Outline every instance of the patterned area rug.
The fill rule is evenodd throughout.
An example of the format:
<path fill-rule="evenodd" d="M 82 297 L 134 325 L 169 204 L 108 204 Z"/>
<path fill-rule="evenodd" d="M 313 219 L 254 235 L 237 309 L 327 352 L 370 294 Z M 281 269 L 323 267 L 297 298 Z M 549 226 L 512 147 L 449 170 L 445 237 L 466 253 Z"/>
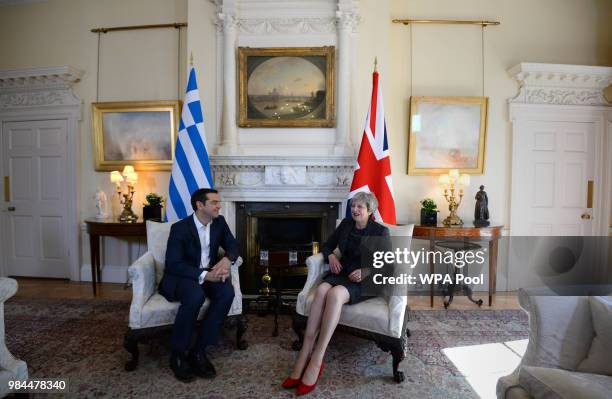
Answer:
<path fill-rule="evenodd" d="M 199 379 L 187 385 L 175 380 L 168 366 L 169 352 L 165 338 L 141 346 L 140 366 L 130 374 L 122 369 L 129 355 L 122 347 L 129 309 L 129 302 L 106 300 L 58 300 L 13 298 L 5 304 L 5 318 L 7 345 L 13 354 L 27 362 L 31 378 L 69 378 L 70 397 L 125 397 L 287 398 L 294 397 L 294 392 L 283 390 L 279 385 L 289 371 L 296 354 L 290 349 L 294 337 L 289 316 L 280 316 L 280 336 L 272 338 L 273 316 L 249 315 L 249 326 L 246 336 L 250 346 L 246 351 L 233 350 L 233 331 L 225 332 L 220 345 L 210 350 L 209 354 L 219 376 L 213 380 Z M 471 386 L 442 352 L 443 348 L 527 339 L 527 315 L 519 310 L 483 310 L 448 310 L 412 311 L 409 325 L 412 335 L 408 341 L 408 354 L 400 366 L 407 378 L 403 384 L 396 384 L 391 377 L 391 356 L 378 349 L 374 343 L 342 333 L 335 333 L 326 356 L 326 369 L 315 392 L 308 397 L 343 398 L 465 398 L 478 397 Z"/>

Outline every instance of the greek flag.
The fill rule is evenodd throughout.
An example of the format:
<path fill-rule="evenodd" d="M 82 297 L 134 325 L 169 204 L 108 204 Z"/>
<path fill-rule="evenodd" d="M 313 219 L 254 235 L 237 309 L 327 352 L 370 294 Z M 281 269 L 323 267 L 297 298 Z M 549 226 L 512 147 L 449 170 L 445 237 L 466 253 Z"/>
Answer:
<path fill-rule="evenodd" d="M 193 192 L 201 188 L 213 188 L 212 176 L 206 142 L 202 111 L 194 66 L 190 68 L 188 82 L 180 122 L 177 141 L 175 149 L 175 154 L 169 186 L 169 194 L 167 203 L 166 218 L 170 223 L 187 217 L 192 211 L 190 199 Z"/>

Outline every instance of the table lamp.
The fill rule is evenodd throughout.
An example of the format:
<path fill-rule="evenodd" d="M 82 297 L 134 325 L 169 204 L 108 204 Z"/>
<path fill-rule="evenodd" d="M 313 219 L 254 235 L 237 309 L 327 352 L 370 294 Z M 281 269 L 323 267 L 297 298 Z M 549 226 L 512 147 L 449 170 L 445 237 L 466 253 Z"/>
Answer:
<path fill-rule="evenodd" d="M 470 176 L 467 174 L 459 174 L 459 169 L 452 169 L 446 174 L 440 175 L 438 182 L 444 189 L 444 198 L 448 201 L 450 214 L 443 222 L 444 225 L 449 226 L 457 225 L 458 226 L 463 225 L 463 222 L 456 212 L 462 201 L 464 193 L 464 187 L 468 187 L 470 183 Z M 458 188 L 458 201 L 456 194 Z"/>

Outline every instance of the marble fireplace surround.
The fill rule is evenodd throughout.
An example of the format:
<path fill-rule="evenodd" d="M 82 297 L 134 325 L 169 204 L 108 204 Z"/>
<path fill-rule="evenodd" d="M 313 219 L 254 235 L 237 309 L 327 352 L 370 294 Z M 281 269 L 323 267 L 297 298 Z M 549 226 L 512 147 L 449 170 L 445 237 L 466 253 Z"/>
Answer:
<path fill-rule="evenodd" d="M 345 213 L 345 203 L 352 179 L 355 160 L 353 156 L 298 157 L 268 156 L 245 156 L 241 155 L 227 156 L 214 155 L 210 157 L 215 186 L 220 192 L 223 202 L 222 212 L 231 228 L 235 232 L 236 214 L 235 201 L 291 202 L 339 202 L 339 216 Z"/>

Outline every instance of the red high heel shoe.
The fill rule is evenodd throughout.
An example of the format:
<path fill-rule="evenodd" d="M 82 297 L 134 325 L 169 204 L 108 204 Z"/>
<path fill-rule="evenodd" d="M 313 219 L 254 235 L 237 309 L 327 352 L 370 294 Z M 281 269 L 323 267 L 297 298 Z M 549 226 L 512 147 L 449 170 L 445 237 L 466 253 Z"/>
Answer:
<path fill-rule="evenodd" d="M 322 374 L 324 369 L 324 364 L 322 361 L 320 368 L 319 375 L 318 373 L 317 379 L 314 384 L 310 385 L 307 385 L 303 384 L 300 380 L 300 383 L 298 387 L 296 392 L 298 397 L 299 396 L 304 395 L 314 390 L 316 386 L 318 381 Z"/>
<path fill-rule="evenodd" d="M 283 388 L 290 389 L 298 387 L 300 384 L 300 379 L 294 379 L 290 377 L 287 377 L 283 382 L 281 385 Z"/>

